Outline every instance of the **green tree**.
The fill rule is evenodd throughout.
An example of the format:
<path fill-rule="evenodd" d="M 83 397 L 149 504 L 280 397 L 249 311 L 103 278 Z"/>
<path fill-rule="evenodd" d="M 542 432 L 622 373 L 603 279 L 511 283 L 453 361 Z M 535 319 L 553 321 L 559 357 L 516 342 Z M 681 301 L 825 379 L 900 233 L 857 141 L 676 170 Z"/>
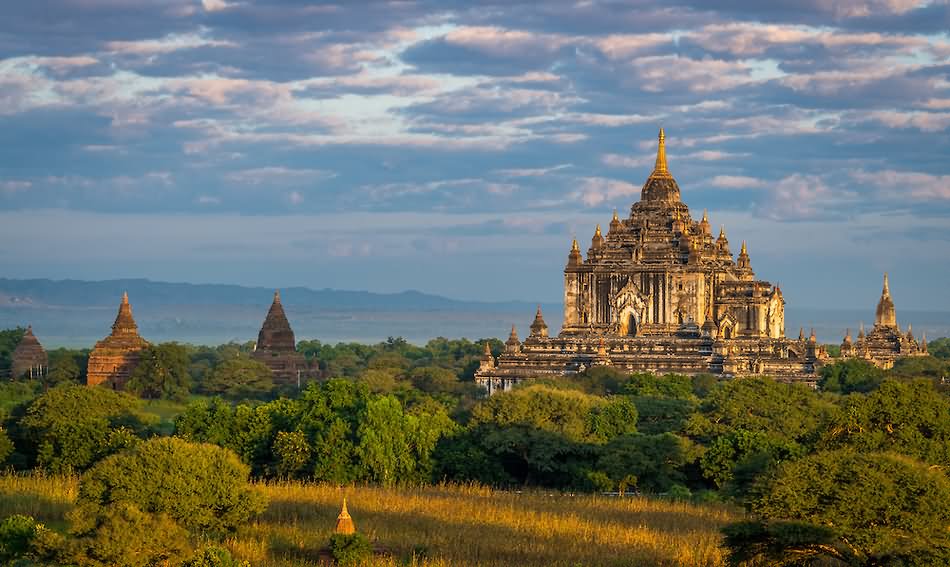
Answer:
<path fill-rule="evenodd" d="M 944 337 L 933 340 L 928 343 L 928 352 L 933 356 L 940 359 L 946 360 L 950 359 L 950 338 Z"/>
<path fill-rule="evenodd" d="M 667 433 L 658 435 L 626 435 L 613 439 L 602 448 L 596 466 L 598 471 L 603 471 L 613 482 L 616 487 L 622 484 L 628 485 L 632 477 L 636 479 L 636 486 L 651 492 L 666 492 L 676 485 L 685 482 L 683 467 L 695 458 L 690 441 L 672 434 Z"/>
<path fill-rule="evenodd" d="M 186 399 L 189 392 L 190 376 L 188 369 L 190 362 L 187 348 L 176 343 L 165 343 L 158 345 L 152 345 L 141 351 L 141 358 L 126 385 L 127 391 L 148 399 L 167 399 L 182 400 Z"/>
<path fill-rule="evenodd" d="M 753 464 L 756 472 L 760 472 L 773 463 L 801 456 L 806 451 L 799 443 L 762 431 L 752 431 L 744 429 L 737 429 L 717 438 L 706 449 L 699 461 L 703 476 L 721 488 L 733 479 L 736 466 L 746 466 L 746 472 Z"/>
<path fill-rule="evenodd" d="M 166 513 L 145 513 L 131 502 L 119 501 L 101 509 L 93 521 L 73 525 L 71 531 L 74 538 L 68 542 L 60 564 L 99 565 L 120 565 L 126 567 L 149 567 L 177 562 L 192 555 L 192 543 L 188 533 Z"/>
<path fill-rule="evenodd" d="M 223 362 L 216 367 L 204 384 L 205 391 L 223 395 L 232 399 L 240 399 L 259 398 L 270 394 L 274 387 L 272 371 L 265 365 L 259 361 L 243 357 L 236 357 Z"/>
<path fill-rule="evenodd" d="M 9 436 L 2 426 L 0 426 L 0 466 L 2 466 L 14 450 L 14 445 Z"/>
<path fill-rule="evenodd" d="M 884 371 L 867 361 L 860 359 L 838 360 L 832 364 L 824 366 L 820 371 L 819 388 L 823 391 L 845 394 L 856 392 L 865 393 L 875 390 L 883 380 L 885 375 Z"/>
<path fill-rule="evenodd" d="M 829 424 L 820 444 L 825 448 L 842 448 L 849 447 L 861 452 L 890 451 L 907 455 L 933 465 L 950 467 L 950 399 L 936 390 L 932 380 L 919 380 L 908 382 L 887 379 L 870 395 L 850 398 L 846 401 L 843 411 Z"/>
<path fill-rule="evenodd" d="M 950 481 L 945 474 L 913 459 L 890 453 L 861 453 L 848 450 L 814 453 L 799 460 L 784 463 L 756 484 L 747 506 L 756 519 L 729 528 L 726 532 L 731 562 L 751 561 L 773 564 L 801 564 L 810 560 L 837 560 L 849 565 L 945 565 L 950 558 L 950 505 Z"/>
<path fill-rule="evenodd" d="M 12 329 L 0 330 L 0 376 L 4 376 L 11 370 L 12 364 L 12 354 L 23 337 L 25 333 L 25 329 L 21 327 Z"/>
<path fill-rule="evenodd" d="M 281 478 L 293 478 L 306 469 L 311 457 L 311 449 L 305 434 L 299 431 L 288 432 L 280 430 L 276 435 L 273 446 L 273 452 L 275 459 L 275 473 Z"/>
<path fill-rule="evenodd" d="M 78 383 L 81 372 L 80 367 L 72 356 L 58 356 L 52 360 L 47 374 L 44 378 L 45 384 L 49 387 L 64 384 Z"/>
<path fill-rule="evenodd" d="M 471 423 L 475 425 L 484 424 L 494 424 L 498 426 L 522 425 L 562 435 L 568 439 L 577 442 L 587 441 L 601 443 L 608 441 L 611 437 L 636 431 L 636 407 L 623 397 L 608 399 L 572 390 L 564 390 L 542 385 L 533 385 L 508 392 L 499 393 L 481 402 L 473 409 Z"/>
<path fill-rule="evenodd" d="M 266 503 L 263 495 L 247 484 L 249 470 L 233 452 L 214 445 L 192 443 L 173 437 L 152 439 L 119 454 L 113 455 L 96 464 L 81 479 L 76 508 L 71 515 L 72 531 L 77 534 L 89 534 L 99 529 L 111 510 L 118 505 L 127 504 L 144 513 L 159 516 L 163 514 L 193 534 L 219 536 L 232 531 L 253 516 L 263 511 Z"/>
<path fill-rule="evenodd" d="M 153 433 L 153 428 L 139 411 L 139 401 L 130 396 L 103 388 L 69 385 L 51 389 L 33 401 L 26 409 L 25 414 L 18 422 L 15 443 L 27 457 L 28 463 L 57 473 L 83 470 L 99 459 L 122 449 L 135 439 L 147 437 Z"/>

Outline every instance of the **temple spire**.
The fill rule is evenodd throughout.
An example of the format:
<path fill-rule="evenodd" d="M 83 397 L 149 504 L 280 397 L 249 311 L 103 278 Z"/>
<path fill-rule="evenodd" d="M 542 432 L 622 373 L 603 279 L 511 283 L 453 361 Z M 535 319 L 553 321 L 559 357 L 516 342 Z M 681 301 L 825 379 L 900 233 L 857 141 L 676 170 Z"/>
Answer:
<path fill-rule="evenodd" d="M 275 289 L 273 301 L 275 303 L 280 303 L 281 301 L 280 291 Z"/>
<path fill-rule="evenodd" d="M 896 315 L 895 307 L 889 291 L 888 273 L 884 273 L 882 294 L 876 310 L 875 326 L 881 326 L 897 328 Z"/>
<path fill-rule="evenodd" d="M 665 133 L 663 128 L 661 126 L 658 136 L 658 147 L 654 173 L 663 174 L 669 173 L 668 172 L 665 147 Z"/>

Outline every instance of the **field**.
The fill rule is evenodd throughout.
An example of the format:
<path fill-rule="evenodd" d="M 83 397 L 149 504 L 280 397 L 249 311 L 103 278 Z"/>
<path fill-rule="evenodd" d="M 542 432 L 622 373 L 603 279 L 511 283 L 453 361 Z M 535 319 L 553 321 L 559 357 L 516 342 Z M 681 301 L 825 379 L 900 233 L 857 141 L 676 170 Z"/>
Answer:
<path fill-rule="evenodd" d="M 252 566 L 273 567 L 319 565 L 319 552 L 330 535 L 344 493 L 357 528 L 391 556 L 374 559 L 373 565 L 466 566 L 545 566 L 609 565 L 613 566 L 658 565 L 715 566 L 724 563 L 717 528 L 737 518 L 737 512 L 717 505 L 697 505 L 636 497 L 620 499 L 600 496 L 538 492 L 512 493 L 471 486 L 441 486 L 422 488 L 339 487 L 319 484 L 293 483 L 271 483 L 257 485 L 269 498 L 269 508 L 259 520 L 246 526 L 225 543 L 237 557 L 249 561 Z M 0 480 L 0 517 L 15 513 L 31 515 L 55 529 L 65 529 L 64 515 L 71 507 L 77 491 L 77 478 L 1 475 Z"/>

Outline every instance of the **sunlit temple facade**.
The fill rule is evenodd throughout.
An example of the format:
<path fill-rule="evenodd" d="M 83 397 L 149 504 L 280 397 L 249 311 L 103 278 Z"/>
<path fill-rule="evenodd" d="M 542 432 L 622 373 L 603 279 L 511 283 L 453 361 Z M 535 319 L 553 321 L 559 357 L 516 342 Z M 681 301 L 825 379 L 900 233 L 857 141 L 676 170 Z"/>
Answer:
<path fill-rule="evenodd" d="M 258 335 L 252 357 L 267 366 L 272 371 L 275 384 L 281 385 L 300 386 L 308 377 L 307 367 L 305 357 L 296 350 L 295 334 L 291 327 L 283 307 L 279 291 L 275 291 L 273 300 Z"/>
<path fill-rule="evenodd" d="M 827 357 L 813 335 L 792 340 L 785 338 L 784 300 L 780 287 L 756 278 L 745 241 L 734 259 L 724 227 L 714 237 L 706 212 L 699 221 L 693 220 L 667 164 L 664 133 L 661 128 L 654 169 L 643 186 L 640 200 L 632 205 L 629 216 L 621 219 L 615 212 L 605 235 L 598 224 L 585 256 L 574 239 L 564 272 L 564 309 L 561 333 L 551 338 L 539 307 L 527 338 L 521 342 L 514 327 L 498 359 L 486 351 L 475 379 L 491 393 L 512 388 L 517 383 L 530 378 L 573 374 L 599 364 L 632 372 L 679 373 L 689 374 L 710 373 L 723 376 L 767 375 L 781 380 L 815 382 L 817 370 Z"/>

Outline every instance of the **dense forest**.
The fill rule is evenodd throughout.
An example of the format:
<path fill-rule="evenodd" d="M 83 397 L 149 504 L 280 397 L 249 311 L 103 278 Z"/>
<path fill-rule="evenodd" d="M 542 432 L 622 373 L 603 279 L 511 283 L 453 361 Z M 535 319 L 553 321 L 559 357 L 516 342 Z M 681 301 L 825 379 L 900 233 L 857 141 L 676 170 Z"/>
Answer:
<path fill-rule="evenodd" d="M 950 565 L 950 338 L 929 342 L 930 357 L 902 359 L 888 372 L 854 359 L 824 366 L 818 389 L 766 379 L 719 380 L 713 376 L 629 374 L 598 366 L 570 379 L 542 379 L 487 399 L 472 379 L 486 341 L 436 339 L 421 347 L 394 338 L 377 345 L 299 343 L 298 350 L 318 364 L 325 378 L 298 389 L 275 388 L 268 369 L 249 357 L 249 343 L 204 347 L 167 343 L 148 348 L 125 393 L 82 386 L 87 352 L 61 349 L 50 352 L 50 373 L 44 381 L 6 381 L 1 387 L 0 463 L 13 470 L 82 475 L 79 507 L 63 542 L 19 516 L 0 524 L 0 556 L 17 557 L 12 541 L 19 541 L 20 556 L 68 558 L 78 564 L 103 564 L 110 531 L 120 524 L 133 531 L 196 534 L 213 540 L 262 509 L 253 492 L 239 486 L 248 478 L 309 480 L 336 484 L 413 485 L 444 482 L 473 483 L 511 489 L 530 487 L 731 504 L 746 510 L 745 519 L 724 528 L 724 541 L 734 564 L 926 565 Z M 194 502 L 172 505 L 146 488 L 166 475 L 185 485 Z M 23 330 L 0 331 L 0 365 L 9 366 L 9 354 Z M 213 500 L 218 511 L 210 516 L 204 506 Z M 489 339 L 490 349 L 500 353 L 501 342 Z M 213 499 L 229 494 L 225 506 Z"/>

